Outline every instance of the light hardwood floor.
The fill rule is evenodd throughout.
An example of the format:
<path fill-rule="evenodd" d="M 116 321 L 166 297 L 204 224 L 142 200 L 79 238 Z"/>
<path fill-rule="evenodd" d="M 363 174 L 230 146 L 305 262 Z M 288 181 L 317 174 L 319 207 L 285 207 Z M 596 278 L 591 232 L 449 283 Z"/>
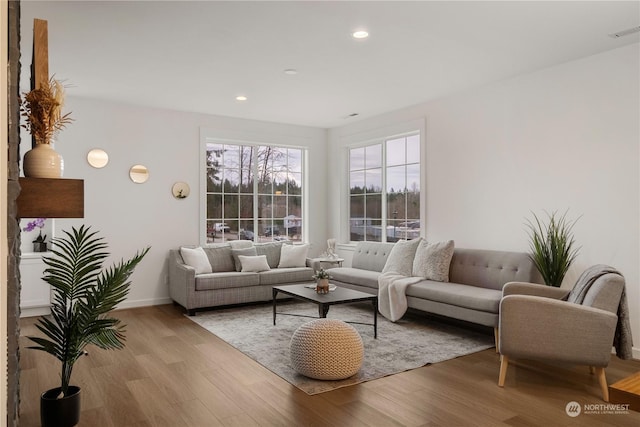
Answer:
<path fill-rule="evenodd" d="M 104 351 L 93 348 L 76 365 L 71 382 L 82 387 L 82 410 L 80 426 L 102 427 L 153 426 L 394 426 L 640 426 L 640 413 L 632 411 L 625 415 L 582 414 L 574 418 L 565 415 L 565 407 L 570 400 L 582 404 L 603 404 L 597 379 L 586 367 L 563 367 L 534 362 L 517 362 L 509 366 L 505 387 L 498 387 L 499 356 L 492 349 L 373 381 L 313 396 L 307 395 L 186 318 L 177 306 L 166 305 L 123 310 L 114 313 L 127 324 L 127 346 L 121 351 Z M 35 334 L 34 318 L 21 320 L 21 426 L 39 426 L 39 393 L 59 385 L 58 363 L 48 354 L 25 348 L 30 343 L 24 336 Z M 640 370 L 640 361 L 621 361 L 614 357 L 607 371 L 609 385 Z"/>

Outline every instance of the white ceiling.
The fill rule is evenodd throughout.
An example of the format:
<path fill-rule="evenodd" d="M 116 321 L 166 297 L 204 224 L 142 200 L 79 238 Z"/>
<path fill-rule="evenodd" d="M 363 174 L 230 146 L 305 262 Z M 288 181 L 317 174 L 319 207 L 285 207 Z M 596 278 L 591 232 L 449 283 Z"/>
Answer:
<path fill-rule="evenodd" d="M 22 1 L 22 58 L 26 81 L 31 58 L 33 18 L 48 20 L 50 73 L 67 82 L 69 95 L 104 99 L 177 110 L 328 128 L 420 103 L 480 85 L 529 72 L 640 41 L 638 33 L 615 40 L 607 35 L 640 25 L 640 1 L 535 2 L 354 2 L 300 1 L 290 2 L 142 1 L 138 2 L 88 1 Z M 371 35 L 366 40 L 354 40 L 350 33 L 364 27 Z M 298 69 L 298 75 L 284 75 L 283 69 Z M 241 93 L 249 98 L 244 103 L 234 100 Z M 356 112 L 358 117 L 346 118 Z"/>

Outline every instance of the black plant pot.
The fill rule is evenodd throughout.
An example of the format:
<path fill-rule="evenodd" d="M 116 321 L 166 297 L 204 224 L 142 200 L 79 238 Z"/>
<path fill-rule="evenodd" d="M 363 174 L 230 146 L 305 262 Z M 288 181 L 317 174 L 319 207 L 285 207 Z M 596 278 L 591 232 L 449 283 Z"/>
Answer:
<path fill-rule="evenodd" d="M 45 242 L 34 242 L 33 244 L 34 252 L 46 252 L 47 250 L 47 243 Z"/>
<path fill-rule="evenodd" d="M 78 424 L 80 416 L 81 402 L 80 387 L 74 386 L 69 386 L 68 390 L 69 394 L 63 398 L 57 399 L 61 391 L 61 386 L 47 391 L 41 395 L 40 403 L 41 417 L 41 423 L 42 427 L 72 427 Z"/>

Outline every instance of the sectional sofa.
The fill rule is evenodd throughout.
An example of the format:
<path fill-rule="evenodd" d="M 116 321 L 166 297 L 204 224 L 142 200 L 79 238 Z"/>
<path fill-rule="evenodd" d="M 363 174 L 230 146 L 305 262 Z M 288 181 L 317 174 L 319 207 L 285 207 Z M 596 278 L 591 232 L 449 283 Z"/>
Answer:
<path fill-rule="evenodd" d="M 454 248 L 449 267 L 448 282 L 429 280 L 421 280 L 406 289 L 408 307 L 435 314 L 492 327 L 497 333 L 499 307 L 502 296 L 502 287 L 508 282 L 543 283 L 539 273 L 526 253 L 510 252 L 479 249 L 470 249 Z M 394 243 L 360 242 L 356 246 L 353 255 L 351 267 L 341 267 L 330 269 L 331 283 L 353 289 L 374 294 L 378 293 L 378 279 L 381 275 L 393 247 Z"/>
<path fill-rule="evenodd" d="M 171 298 L 186 309 L 189 315 L 194 315 L 197 310 L 219 306 L 272 300 L 272 286 L 310 282 L 314 273 L 313 260 L 306 259 L 282 268 L 281 263 L 282 242 L 255 244 L 246 241 L 212 246 L 203 249 L 211 267 L 211 273 L 197 273 L 194 267 L 185 262 L 178 248 L 169 252 L 169 289 Z M 524 253 L 476 249 L 455 248 L 448 264 L 448 281 L 420 280 L 406 288 L 406 297 L 409 308 L 495 328 L 497 338 L 498 315 L 503 286 L 508 282 L 542 283 L 542 279 L 528 255 Z M 359 242 L 355 248 L 350 267 L 338 267 L 330 269 L 331 283 L 372 294 L 378 294 L 379 279 L 395 244 L 374 242 Z M 243 251 L 266 256 L 269 270 L 254 272 L 239 271 L 238 258 Z"/>

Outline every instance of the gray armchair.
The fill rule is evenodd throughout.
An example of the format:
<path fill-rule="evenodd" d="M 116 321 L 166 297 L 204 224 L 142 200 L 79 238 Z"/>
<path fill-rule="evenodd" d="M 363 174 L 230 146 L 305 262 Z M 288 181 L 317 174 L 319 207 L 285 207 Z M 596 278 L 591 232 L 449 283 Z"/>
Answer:
<path fill-rule="evenodd" d="M 622 358 L 631 358 L 631 342 L 625 292 L 625 281 L 622 275 L 610 267 L 598 265 L 586 270 L 580 277 L 571 291 L 532 284 L 511 282 L 505 285 L 500 306 L 499 329 L 499 351 L 501 355 L 501 364 L 498 385 L 504 387 L 509 361 L 513 359 L 526 359 L 556 361 L 589 366 L 597 375 L 604 400 L 609 401 L 605 370 L 609 363 L 615 336 L 617 354 Z"/>

